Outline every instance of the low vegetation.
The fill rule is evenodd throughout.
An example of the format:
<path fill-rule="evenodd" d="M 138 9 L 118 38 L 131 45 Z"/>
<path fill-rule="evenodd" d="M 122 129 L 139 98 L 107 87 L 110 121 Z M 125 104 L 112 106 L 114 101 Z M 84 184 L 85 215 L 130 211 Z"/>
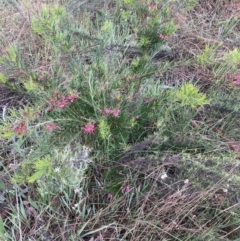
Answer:
<path fill-rule="evenodd" d="M 239 21 L 236 2 L 184 0 L 138 0 L 36 1 L 29 0 L 13 1 L 0 1 L 0 23 L 1 29 L 0 54 L 0 149 L 1 153 L 0 172 L 0 241 L 60 240 L 65 241 L 138 240 L 157 241 L 220 241 L 240 240 L 240 171 L 239 167 L 240 139 L 240 109 L 239 105 L 240 76 Z"/>

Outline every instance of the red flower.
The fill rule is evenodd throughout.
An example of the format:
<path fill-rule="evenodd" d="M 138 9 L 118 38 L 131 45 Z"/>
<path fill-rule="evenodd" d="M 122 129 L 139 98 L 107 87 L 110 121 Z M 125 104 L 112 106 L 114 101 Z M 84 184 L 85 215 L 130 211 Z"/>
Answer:
<path fill-rule="evenodd" d="M 27 128 L 25 123 L 21 123 L 16 127 L 15 132 L 17 135 L 25 134 L 27 132 Z"/>

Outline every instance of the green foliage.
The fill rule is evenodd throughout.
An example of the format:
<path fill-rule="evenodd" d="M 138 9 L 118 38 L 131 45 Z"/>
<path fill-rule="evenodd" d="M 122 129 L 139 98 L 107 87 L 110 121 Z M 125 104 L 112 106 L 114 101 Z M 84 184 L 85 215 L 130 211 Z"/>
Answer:
<path fill-rule="evenodd" d="M 122 19 L 124 20 L 128 20 L 130 17 L 131 16 L 129 12 L 124 10 L 122 10 L 121 15 Z"/>
<path fill-rule="evenodd" d="M 0 130 L 1 138 L 8 140 L 9 140 L 13 139 L 11 138 L 14 137 L 15 134 L 13 130 L 9 127 L 10 123 L 5 123 L 5 125 L 0 125 Z"/>
<path fill-rule="evenodd" d="M 3 223 L 2 217 L 0 217 L 0 240 L 3 240 L 1 238 L 4 237 L 5 230 L 4 225 L 4 221 Z"/>
<path fill-rule="evenodd" d="M 178 28 L 178 25 L 172 20 L 168 22 L 161 27 L 161 32 L 166 35 L 170 35 L 169 36 L 171 35 L 178 30 L 179 26 Z"/>
<path fill-rule="evenodd" d="M 199 63 L 204 65 L 205 64 L 211 64 L 212 62 L 212 57 L 214 56 L 214 52 L 209 45 L 206 45 L 204 50 L 202 54 L 198 56 L 197 55 L 197 60 Z"/>
<path fill-rule="evenodd" d="M 4 62 L 4 60 L 14 62 L 18 61 L 17 60 L 17 49 L 16 45 L 10 45 L 6 51 L 8 53 L 6 54 L 2 57 L 2 62 Z"/>
<path fill-rule="evenodd" d="M 146 65 L 147 67 L 147 65 L 149 62 L 149 57 L 146 55 L 142 57 L 137 57 L 132 63 L 133 68 L 132 66 L 132 68 L 134 73 L 138 73 L 143 70 Z"/>
<path fill-rule="evenodd" d="M 181 88 L 175 92 L 172 95 L 175 101 L 180 101 L 182 107 L 183 106 L 189 106 L 194 109 L 200 106 L 202 106 L 208 104 L 209 104 L 209 102 L 206 97 L 206 94 L 199 93 L 199 89 L 197 87 L 190 83 L 184 83 Z"/>
<path fill-rule="evenodd" d="M 63 46 L 68 46 L 68 43 L 66 39 L 68 34 L 66 30 L 62 30 L 61 25 L 61 23 L 66 15 L 66 11 L 64 7 L 60 6 L 52 6 L 54 7 L 50 8 L 47 6 L 43 6 L 41 15 L 34 18 L 33 18 L 32 22 L 32 26 L 33 32 L 44 37 L 45 40 L 52 43 L 55 42 L 55 44 L 59 43 Z"/>
<path fill-rule="evenodd" d="M 119 169 L 115 168 L 117 169 L 113 169 L 105 173 L 104 174 L 104 178 L 106 182 L 105 189 L 107 190 L 105 191 L 113 194 L 113 195 L 117 195 L 121 191 L 121 187 L 124 181 L 124 176 L 120 174 L 119 173 Z"/>
<path fill-rule="evenodd" d="M 139 46 L 143 48 L 151 45 L 151 40 L 146 36 L 142 36 L 140 37 Z"/>
<path fill-rule="evenodd" d="M 49 177 L 52 173 L 53 170 L 51 158 L 50 157 L 46 157 L 46 158 L 38 160 L 37 159 L 34 163 L 34 172 L 32 176 L 28 177 L 28 181 L 29 183 L 33 183 L 35 182 L 44 176 Z"/>
<path fill-rule="evenodd" d="M 233 48 L 235 49 L 224 54 L 223 59 L 227 61 L 228 64 L 231 64 L 235 66 L 235 65 L 239 64 L 240 60 L 240 50 L 239 52 L 238 48 Z"/>
<path fill-rule="evenodd" d="M 2 73 L 0 71 L 0 83 L 5 84 L 7 80 L 6 76 Z"/>
<path fill-rule="evenodd" d="M 52 33 L 56 32 L 58 29 L 58 25 L 60 22 L 61 18 L 65 16 L 66 14 L 65 8 L 61 6 L 54 6 L 50 8 L 47 6 L 43 6 L 41 16 L 38 17 L 40 18 L 33 19 L 32 24 L 33 32 L 35 32 L 39 34 L 46 34 L 46 29 L 49 29 L 51 32 Z"/>
<path fill-rule="evenodd" d="M 189 11 L 197 5 L 198 1 L 196 0 L 188 0 L 186 4 L 186 11 Z"/>
<path fill-rule="evenodd" d="M 99 124 L 98 128 L 99 126 L 99 131 L 100 137 L 104 140 L 105 140 L 109 137 L 111 133 L 110 131 L 110 127 L 106 121 L 107 120 L 101 119 L 103 120 L 100 120 Z"/>
<path fill-rule="evenodd" d="M 28 91 L 38 91 L 43 90 L 43 87 L 35 81 L 30 77 L 29 80 L 25 81 L 24 84 L 24 88 Z"/>
<path fill-rule="evenodd" d="M 36 183 L 38 186 L 38 191 L 39 195 L 43 198 L 47 195 L 53 195 L 62 192 L 68 188 L 75 188 L 81 184 L 84 179 L 84 176 L 88 168 L 88 163 L 91 162 L 91 158 L 89 156 L 89 149 L 85 147 L 78 146 L 78 152 L 72 152 L 70 147 L 66 146 L 62 151 L 57 153 L 56 150 L 52 154 L 52 156 L 49 155 L 40 159 L 34 160 L 31 159 L 23 161 L 22 165 L 16 173 L 12 180 L 15 183 L 21 185 L 27 182 L 30 183 Z"/>
<path fill-rule="evenodd" d="M 238 104 L 225 116 L 212 117 L 202 106 L 207 104 L 220 103 L 221 96 L 219 90 L 226 88 L 225 96 L 230 100 L 230 91 L 226 85 L 206 87 L 208 94 L 200 92 L 200 88 L 189 82 L 178 86 L 179 69 L 188 70 L 200 65 L 202 69 L 213 76 L 222 67 L 224 74 L 227 64 L 236 70 L 239 59 L 239 50 L 235 49 L 217 59 L 216 50 L 220 46 L 206 45 L 201 55 L 188 59 L 184 55 L 176 57 L 174 52 L 176 40 L 171 38 L 174 33 L 179 37 L 178 26 L 172 18 L 182 5 L 187 11 L 195 5 L 197 1 L 137 1 L 133 0 L 115 1 L 89 1 L 85 2 L 70 0 L 65 7 L 58 5 L 43 6 L 42 10 L 31 17 L 31 43 L 27 42 L 27 47 L 20 41 L 17 45 L 10 44 L 0 59 L 1 64 L 11 67 L 11 76 L 17 76 L 16 84 L 8 83 L 9 75 L 0 72 L 0 83 L 11 87 L 23 97 L 16 108 L 10 107 L 3 108 L 0 136 L 2 147 L 2 157 L 6 174 L 15 186 L 6 194 L 13 200 L 17 196 L 20 204 L 15 216 L 21 214 L 24 219 L 18 218 L 25 230 L 31 230 L 31 221 L 33 217 L 43 221 L 51 215 L 47 227 L 53 230 L 58 229 L 56 224 L 60 223 L 63 240 L 71 237 L 68 230 L 73 231 L 72 240 L 86 236 L 90 240 L 93 233 L 97 235 L 105 228 L 99 227 L 99 220 L 111 224 L 113 219 L 120 223 L 115 228 L 117 234 L 111 239 L 134 240 L 187 239 L 192 241 L 193 235 L 185 231 L 192 229 L 194 234 L 201 228 L 201 234 L 220 237 L 220 232 L 210 231 L 205 226 L 206 220 L 210 222 L 216 218 L 211 210 L 220 210 L 223 206 L 215 207 L 207 200 L 212 196 L 203 189 L 217 186 L 209 176 L 212 167 L 205 167 L 210 153 L 231 153 L 228 136 L 239 137 Z M 221 172 L 219 182 L 224 178 L 231 178 L 225 171 L 221 173 L 222 163 L 232 164 L 227 160 L 237 160 L 236 156 L 221 158 L 213 156 L 216 171 L 211 173 Z M 0 232 L 15 233 L 17 224 L 13 213 L 12 215 L 13 232 L 9 232 L 8 228 Z M 230 108 L 234 100 L 238 103 L 238 92 L 231 93 Z M 40 241 L 43 230 L 40 236 L 23 237 Z M 176 173 L 166 176 L 168 171 L 176 167 Z M 74 229 L 72 220 L 76 220 L 80 229 Z M 177 200 L 172 207 L 167 201 L 173 198 Z M 232 220 L 226 213 L 219 211 L 219 215 Z M 237 186 L 239 180 L 235 174 L 233 185 Z M 197 212 L 198 204 L 204 211 Z M 157 234 L 162 236 L 151 236 L 153 230 Z M 218 134 L 222 132 L 227 133 L 226 137 Z M 82 13 L 73 16 L 75 10 Z M 155 210 L 160 216 L 156 220 Z M 197 196 L 193 203 L 190 198 Z M 23 192 L 27 186 L 27 195 Z M 218 133 L 214 127 L 220 128 Z M 201 213 L 201 218 L 196 217 Z"/>
<path fill-rule="evenodd" d="M 23 67 L 22 63 L 20 59 L 20 51 L 17 45 L 15 44 L 9 44 L 4 52 L 0 57 L 0 63 L 10 67 L 15 67 L 13 68 L 21 69 Z"/>
<path fill-rule="evenodd" d="M 125 5 L 126 4 L 131 4 L 129 5 L 134 4 L 135 0 L 124 0 Z"/>
<path fill-rule="evenodd" d="M 105 32 L 111 32 L 113 29 L 113 22 L 112 22 L 108 20 L 106 20 L 101 28 L 102 31 Z"/>

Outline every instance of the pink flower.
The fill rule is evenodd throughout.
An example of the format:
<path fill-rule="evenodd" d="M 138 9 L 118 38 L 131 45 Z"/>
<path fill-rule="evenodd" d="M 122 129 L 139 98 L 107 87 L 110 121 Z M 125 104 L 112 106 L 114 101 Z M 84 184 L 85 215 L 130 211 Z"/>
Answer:
<path fill-rule="evenodd" d="M 158 36 L 160 39 L 165 39 L 165 40 L 169 38 L 169 35 L 165 35 L 160 33 Z"/>
<path fill-rule="evenodd" d="M 68 105 L 69 104 L 68 100 L 66 96 L 62 96 L 61 99 L 62 100 L 58 103 L 58 107 L 61 108 L 62 108 Z"/>
<path fill-rule="evenodd" d="M 67 95 L 62 95 L 62 96 L 58 93 L 55 91 L 53 91 L 53 97 L 50 101 L 50 102 L 52 106 L 52 107 L 59 108 L 63 108 L 73 102 L 77 99 L 78 99 L 79 95 L 78 91 L 77 93 L 75 93 Z"/>
<path fill-rule="evenodd" d="M 110 201 L 112 201 L 114 197 L 113 194 L 109 193 L 107 195 L 107 199 Z"/>
<path fill-rule="evenodd" d="M 41 75 L 39 75 L 38 78 L 39 81 L 41 81 L 45 78 Z"/>
<path fill-rule="evenodd" d="M 148 8 L 151 9 L 157 9 L 157 5 L 155 4 L 148 4 Z"/>
<path fill-rule="evenodd" d="M 52 123 L 48 123 L 50 124 L 47 124 L 46 129 L 50 131 L 54 130 L 58 127 L 54 124 Z"/>
<path fill-rule="evenodd" d="M 82 128 L 85 133 L 93 134 L 96 128 L 96 127 L 94 123 L 89 123 L 87 124 Z"/>
<path fill-rule="evenodd" d="M 240 80 L 234 80 L 233 83 L 235 85 L 239 85 L 240 84 Z"/>
<path fill-rule="evenodd" d="M 15 132 L 17 135 L 25 134 L 27 132 L 27 128 L 25 123 L 21 123 L 16 127 Z"/>
<path fill-rule="evenodd" d="M 240 83 L 240 74 L 238 74 L 234 76 L 233 83 L 235 85 L 239 85 Z"/>
<path fill-rule="evenodd" d="M 234 75 L 231 73 L 230 72 L 227 76 L 227 78 L 231 80 L 234 85 L 240 85 L 240 74 L 236 74 Z"/>
<path fill-rule="evenodd" d="M 130 185 L 125 185 L 127 186 L 122 186 L 121 189 L 122 193 L 127 193 L 131 191 L 132 190 L 132 186 Z"/>
<path fill-rule="evenodd" d="M 71 94 L 67 96 L 69 97 L 67 97 L 70 102 L 74 102 L 75 100 L 79 98 L 79 93 L 75 93 L 77 94 Z"/>
<path fill-rule="evenodd" d="M 120 109 L 113 109 L 105 108 L 104 111 L 105 114 L 108 115 L 113 115 L 114 117 L 118 117 L 120 113 Z"/>
<path fill-rule="evenodd" d="M 118 117 L 120 113 L 120 110 L 118 109 L 113 109 L 112 111 L 112 115 L 116 117 Z"/>
<path fill-rule="evenodd" d="M 112 113 L 111 109 L 105 108 L 104 111 L 105 114 L 107 115 Z"/>

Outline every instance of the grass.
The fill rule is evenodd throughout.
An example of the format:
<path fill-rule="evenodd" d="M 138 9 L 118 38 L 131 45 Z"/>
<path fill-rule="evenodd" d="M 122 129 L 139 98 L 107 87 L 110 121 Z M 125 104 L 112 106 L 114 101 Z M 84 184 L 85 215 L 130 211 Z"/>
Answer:
<path fill-rule="evenodd" d="M 237 3 L 220 4 L 213 1 L 142 1 L 130 0 L 108 1 L 37 1 L 26 0 L 17 2 L 11 1 L 0 2 L 1 13 L 0 72 L 1 91 L 0 100 L 1 111 L 0 136 L 1 166 L 0 177 L 0 240 L 60 240 L 64 241 L 79 240 L 91 241 L 98 240 L 124 240 L 199 241 L 238 240 L 240 235 L 239 182 L 239 75 L 238 71 L 240 56 L 238 38 L 239 20 L 236 12 L 228 10 Z"/>

